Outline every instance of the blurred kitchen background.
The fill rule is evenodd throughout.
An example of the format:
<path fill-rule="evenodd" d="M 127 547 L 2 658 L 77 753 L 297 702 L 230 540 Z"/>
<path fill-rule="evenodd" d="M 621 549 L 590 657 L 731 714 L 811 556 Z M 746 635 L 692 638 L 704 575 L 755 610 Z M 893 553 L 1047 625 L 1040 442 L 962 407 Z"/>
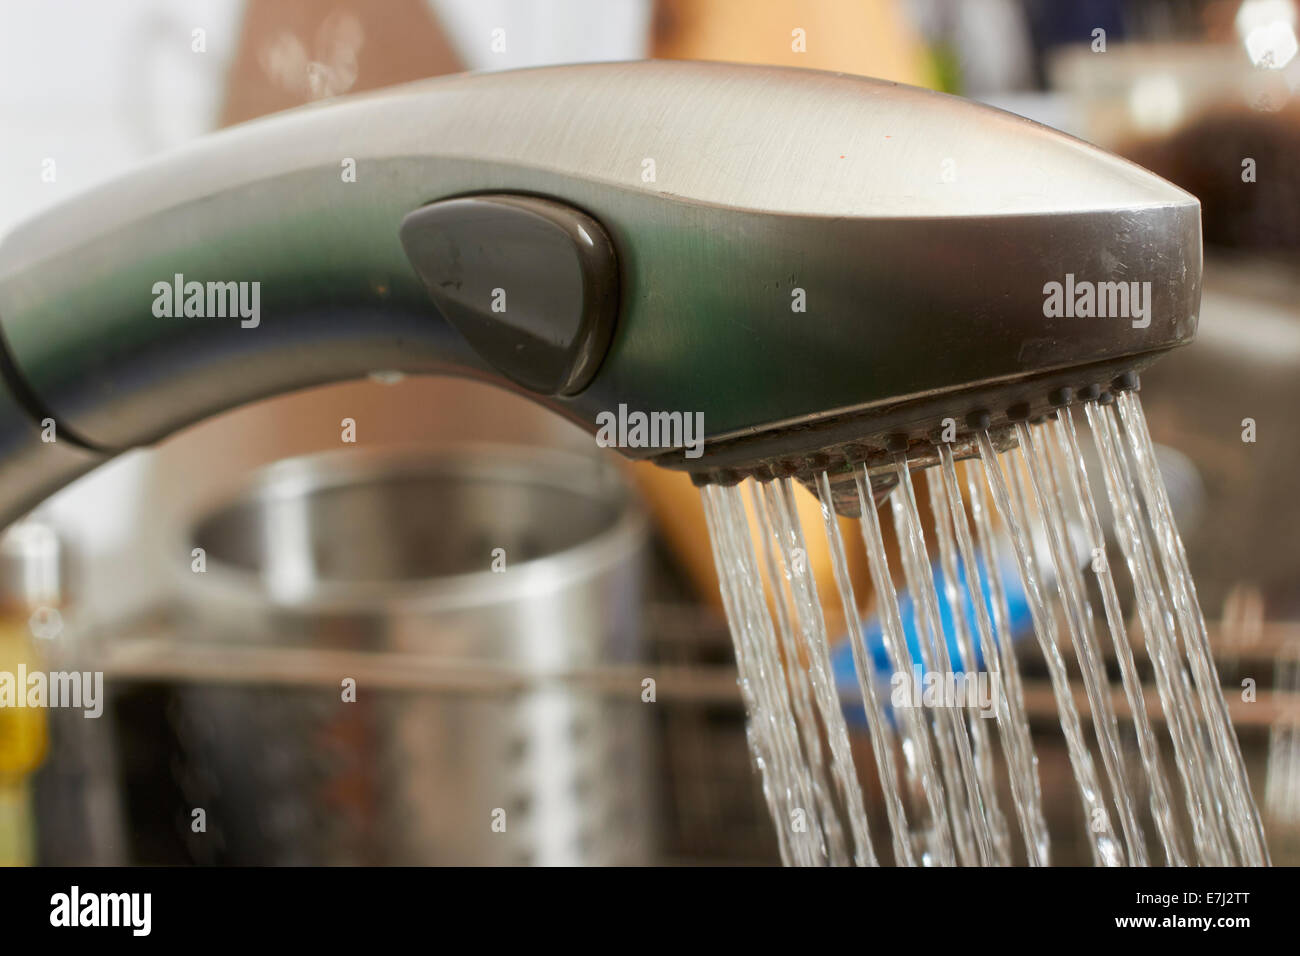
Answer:
<path fill-rule="evenodd" d="M 697 495 L 684 475 L 625 465 L 583 433 L 516 396 L 473 382 L 379 376 L 249 405 L 114 462 L 57 495 L 0 545 L 0 657 L 105 671 L 109 702 L 99 721 L 55 709 L 22 723 L 0 711 L 0 863 L 776 863 L 776 847 L 745 741 L 744 718 Z M 779 64 L 864 74 L 954 92 L 1015 111 L 1136 159 L 1199 196 L 1205 213 L 1205 292 L 1198 342 L 1165 358 L 1143 377 L 1143 391 L 1276 862 L 1300 862 L 1300 193 L 1300 60 L 1293 0 L 263 0 L 15 0 L 0 10 L 0 230 L 162 151 L 229 124 L 338 95 L 460 71 L 653 56 Z M 1037 695 L 1041 771 L 1057 863 L 1086 859 L 1051 693 Z M 1259 685 L 1254 703 L 1239 701 L 1242 679 Z M 341 702 L 343 679 L 356 680 L 356 703 Z M 806 52 L 792 51 L 792 29 L 806 31 Z M 343 419 L 355 421 L 356 443 L 341 441 Z M 1026 681 L 1046 684 L 1030 656 Z"/>

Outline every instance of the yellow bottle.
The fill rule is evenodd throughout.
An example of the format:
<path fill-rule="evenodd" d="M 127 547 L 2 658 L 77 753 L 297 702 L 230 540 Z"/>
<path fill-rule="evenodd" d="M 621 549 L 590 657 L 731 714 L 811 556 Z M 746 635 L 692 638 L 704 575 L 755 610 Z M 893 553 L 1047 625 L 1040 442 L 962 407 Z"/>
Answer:
<path fill-rule="evenodd" d="M 44 671 L 45 665 L 30 623 L 34 613 L 50 614 L 58 602 L 58 543 L 49 527 L 26 521 L 11 528 L 0 541 L 0 866 L 25 866 L 35 864 L 36 824 L 32 795 L 32 775 L 43 764 L 48 748 L 48 717 L 41 699 L 28 700 L 28 675 Z"/>
<path fill-rule="evenodd" d="M 11 610 L 0 622 L 0 866 L 31 865 L 34 861 L 35 823 L 31 797 L 30 777 L 44 760 L 48 743 L 47 716 L 43 708 L 26 706 L 26 679 L 18 686 L 20 676 L 40 670 L 42 665 L 24 616 L 14 615 Z"/>

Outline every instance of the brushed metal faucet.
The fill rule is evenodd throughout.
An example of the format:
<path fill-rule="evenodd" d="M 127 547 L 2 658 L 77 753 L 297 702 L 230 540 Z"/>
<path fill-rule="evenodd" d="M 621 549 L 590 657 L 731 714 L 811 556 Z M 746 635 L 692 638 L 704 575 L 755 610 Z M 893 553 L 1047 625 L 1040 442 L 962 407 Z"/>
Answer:
<path fill-rule="evenodd" d="M 0 244 L 0 518 L 6 524 L 69 481 L 123 450 L 148 444 L 219 411 L 275 393 L 385 371 L 476 376 L 521 392 L 593 431 L 602 412 L 703 414 L 703 454 L 650 445 L 620 449 L 719 482 L 762 472 L 792 474 L 831 459 L 862 460 L 956 422 L 958 431 L 1030 417 L 1113 386 L 1196 333 L 1201 271 L 1199 203 L 1190 195 L 1123 159 L 1017 116 L 925 90 L 840 74 L 704 63 L 632 62 L 455 76 L 291 111 L 214 134 L 49 211 L 11 232 Z M 1049 284 L 1101 287 L 1117 304 L 1120 284 L 1141 283 L 1145 320 L 1049 306 Z"/>

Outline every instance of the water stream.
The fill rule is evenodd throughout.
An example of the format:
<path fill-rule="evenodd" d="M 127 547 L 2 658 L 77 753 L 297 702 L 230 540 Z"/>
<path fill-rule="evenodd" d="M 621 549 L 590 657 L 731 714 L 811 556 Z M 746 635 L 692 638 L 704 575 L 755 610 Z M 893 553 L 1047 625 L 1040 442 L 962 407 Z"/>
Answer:
<path fill-rule="evenodd" d="M 975 436 L 976 458 L 960 463 L 949 445 L 897 454 L 888 466 L 855 465 L 860 534 L 875 603 L 860 604 L 828 472 L 813 474 L 831 571 L 832 607 L 844 618 L 845 636 L 830 631 L 790 478 L 701 489 L 735 654 L 751 752 L 786 865 L 874 865 L 873 814 L 889 827 L 891 858 L 896 865 L 1048 865 L 1051 847 L 1016 638 L 1030 630 L 1055 704 L 1090 853 L 1096 865 L 1148 864 L 1267 865 L 1269 855 L 1183 549 L 1136 393 L 1125 392 L 996 437 L 986 430 Z M 876 786 L 864 787 L 853 759 L 855 734 L 870 751 Z M 923 521 L 912 476 L 923 461 L 931 523 Z M 891 557 L 877 503 L 885 493 L 898 549 Z M 854 674 L 837 682 L 836 654 L 844 641 Z M 1071 645 L 1083 691 L 1078 697 L 1061 644 Z M 964 693 L 988 683 L 989 707 Z M 1140 760 L 1126 760 L 1122 741 L 1131 733 Z M 1097 488 L 1110 503 L 1108 528 L 1098 512 Z M 928 695 L 919 700 L 897 692 L 922 683 Z M 846 718 L 846 707 L 860 707 L 859 727 Z M 1012 816 L 1004 814 L 998 795 L 1008 790 Z M 1093 475 L 1083 440 L 1097 450 Z M 1131 592 L 1117 581 L 1118 568 L 1126 569 Z M 1103 780 L 1093 762 L 1093 744 L 1105 771 Z M 1118 666 L 1119 681 L 1109 679 L 1107 661 Z M 1156 687 L 1142 685 L 1145 662 Z"/>

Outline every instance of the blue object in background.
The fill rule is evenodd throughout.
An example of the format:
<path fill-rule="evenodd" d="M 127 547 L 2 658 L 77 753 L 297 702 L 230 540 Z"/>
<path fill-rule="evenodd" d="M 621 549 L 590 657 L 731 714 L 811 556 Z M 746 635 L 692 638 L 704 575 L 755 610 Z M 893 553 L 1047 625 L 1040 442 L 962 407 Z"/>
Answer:
<path fill-rule="evenodd" d="M 998 566 L 1006 595 L 1010 622 L 1011 639 L 1015 641 L 1032 631 L 1032 622 L 1025 593 L 1016 568 L 1010 562 L 999 559 Z M 863 622 L 863 635 L 869 660 L 874 668 L 874 678 L 882 689 L 881 700 L 886 708 L 890 707 L 890 680 L 894 672 L 884 641 L 882 622 L 877 616 Z M 958 645 L 952 612 L 944 590 L 946 585 L 942 569 L 937 562 L 930 568 L 935 584 L 941 626 L 946 640 L 950 660 L 954 669 L 963 669 L 962 656 Z M 831 648 L 832 667 L 835 680 L 841 691 L 856 692 L 858 684 L 851 646 L 846 633 Z M 912 596 L 904 590 L 899 592 L 899 609 L 906 641 L 913 663 L 921 664 L 917 614 Z M 959 569 L 958 589 L 962 594 L 967 626 L 976 650 L 975 670 L 984 668 L 975 608 L 963 569 Z M 978 565 L 982 596 L 993 630 L 994 640 L 1000 645 L 1003 639 L 994 616 L 985 567 L 981 560 Z M 866 725 L 866 713 L 861 703 L 844 707 L 849 722 Z"/>

